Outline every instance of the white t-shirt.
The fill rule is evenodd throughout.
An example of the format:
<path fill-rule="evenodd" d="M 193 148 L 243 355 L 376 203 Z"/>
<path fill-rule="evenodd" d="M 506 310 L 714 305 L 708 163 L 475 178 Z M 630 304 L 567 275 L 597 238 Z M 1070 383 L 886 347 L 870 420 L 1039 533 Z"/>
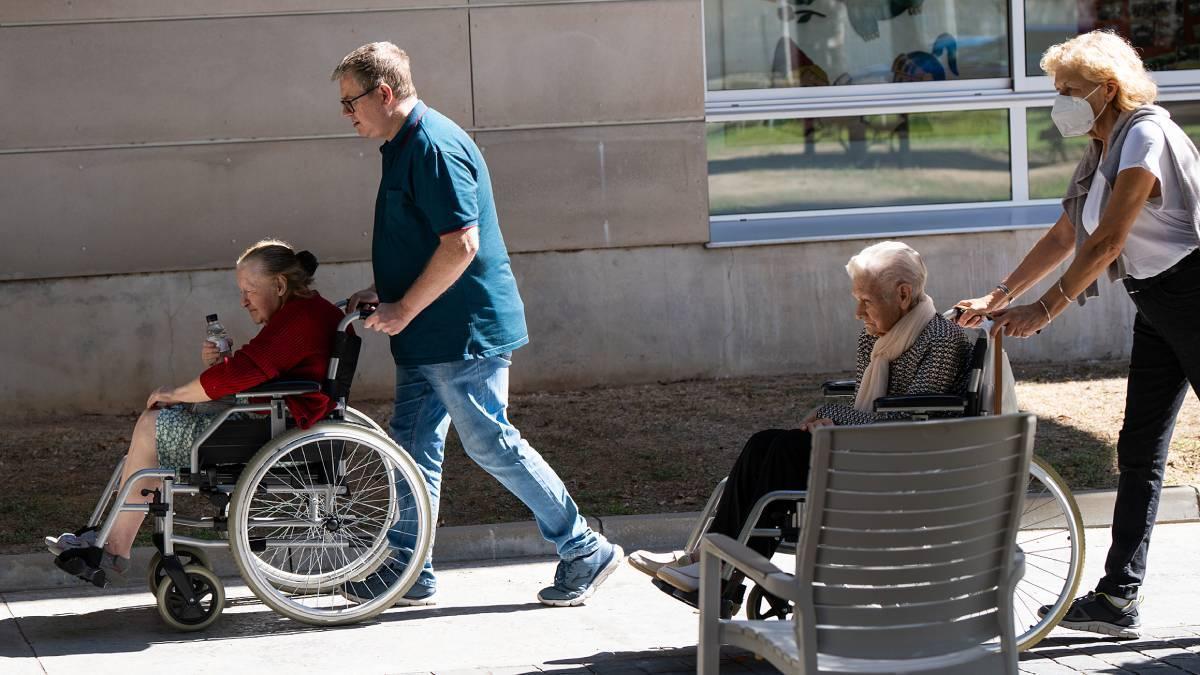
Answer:
<path fill-rule="evenodd" d="M 1135 218 L 1121 254 L 1128 275 L 1140 279 L 1152 277 L 1169 268 L 1200 246 L 1200 241 L 1179 193 L 1180 180 L 1176 173 L 1162 128 L 1153 122 L 1144 122 L 1131 127 L 1122 147 L 1118 173 L 1132 167 L 1140 167 L 1152 173 L 1159 181 L 1161 196 L 1147 201 Z M 1101 172 L 1097 170 L 1083 208 L 1082 224 L 1090 235 L 1099 225 L 1101 198 L 1111 189 Z"/>

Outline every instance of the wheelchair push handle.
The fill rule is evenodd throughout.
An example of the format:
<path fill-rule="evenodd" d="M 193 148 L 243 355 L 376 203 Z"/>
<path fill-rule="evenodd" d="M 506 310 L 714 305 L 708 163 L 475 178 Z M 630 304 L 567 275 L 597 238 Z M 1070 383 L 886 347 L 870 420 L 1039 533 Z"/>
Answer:
<path fill-rule="evenodd" d="M 338 329 L 341 332 L 345 332 L 350 325 L 359 320 L 364 320 L 370 316 L 377 310 L 377 303 L 360 303 L 356 312 L 346 315 L 339 324 Z M 349 299 L 338 301 L 335 305 L 340 309 L 345 310 L 349 303 Z"/>

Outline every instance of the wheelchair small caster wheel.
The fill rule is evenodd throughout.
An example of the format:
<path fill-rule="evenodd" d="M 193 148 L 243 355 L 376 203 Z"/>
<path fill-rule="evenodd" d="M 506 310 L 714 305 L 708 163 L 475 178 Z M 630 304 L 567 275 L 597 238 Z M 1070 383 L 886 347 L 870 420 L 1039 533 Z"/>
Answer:
<path fill-rule="evenodd" d="M 223 611 L 225 596 L 223 585 L 217 576 L 207 568 L 195 565 L 188 565 L 184 570 L 195 598 L 195 603 L 189 603 L 186 597 L 176 586 L 173 580 L 168 576 L 164 576 L 156 592 L 157 605 L 160 615 L 167 624 L 177 630 L 190 632 L 202 630 L 213 624 Z"/>
<path fill-rule="evenodd" d="M 174 547 L 175 555 L 179 557 L 181 563 L 184 567 L 195 565 L 213 569 L 208 556 L 202 549 L 178 545 Z M 157 594 L 160 583 L 165 576 L 162 567 L 162 554 L 155 551 L 147 566 L 146 580 L 149 590 L 153 594 Z"/>
<path fill-rule="evenodd" d="M 772 619 L 787 620 L 793 609 L 789 601 L 764 591 L 761 587 L 756 585 L 750 590 L 746 604 L 746 615 L 749 620 L 759 620 Z"/>

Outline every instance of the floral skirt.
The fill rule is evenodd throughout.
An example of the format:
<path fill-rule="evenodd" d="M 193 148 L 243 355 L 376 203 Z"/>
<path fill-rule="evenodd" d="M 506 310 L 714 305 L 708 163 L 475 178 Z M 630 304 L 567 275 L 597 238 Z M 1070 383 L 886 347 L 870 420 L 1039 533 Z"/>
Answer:
<path fill-rule="evenodd" d="M 173 469 L 191 467 L 191 449 L 196 439 L 221 413 L 221 405 L 196 407 L 191 404 L 181 404 L 162 409 L 159 413 L 156 423 L 156 447 L 159 466 Z M 239 419 L 247 417 L 246 413 L 233 413 L 228 419 Z"/>

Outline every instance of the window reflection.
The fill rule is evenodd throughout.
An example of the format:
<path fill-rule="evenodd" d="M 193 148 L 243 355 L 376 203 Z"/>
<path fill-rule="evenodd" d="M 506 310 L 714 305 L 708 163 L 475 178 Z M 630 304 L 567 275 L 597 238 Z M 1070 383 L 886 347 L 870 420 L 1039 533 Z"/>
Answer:
<path fill-rule="evenodd" d="M 1111 29 L 1128 39 L 1141 53 L 1148 68 L 1152 70 L 1178 70 L 1200 68 L 1200 0 L 1026 0 L 1026 69 L 1029 76 L 1043 76 L 1038 64 L 1043 53 L 1050 46 L 1095 29 Z"/>
<path fill-rule="evenodd" d="M 705 0 L 706 52 L 709 90 L 797 87 L 1009 77 L 1007 3 L 1003 0 Z"/>
<path fill-rule="evenodd" d="M 863 207 L 1008 200 L 1011 196 L 1008 115 L 1007 110 L 987 110 L 719 123 L 708 124 L 710 207 L 711 214 L 761 213 Z"/>
<path fill-rule="evenodd" d="M 1089 142 L 1089 137 L 1063 138 L 1054 125 L 1050 117 L 1050 108 L 1029 108 L 1027 112 L 1030 199 L 1062 199 L 1070 179 Z M 1200 102 L 1166 102 L 1160 104 L 1170 112 L 1174 121 L 1179 124 L 1195 143 L 1200 143 Z"/>

